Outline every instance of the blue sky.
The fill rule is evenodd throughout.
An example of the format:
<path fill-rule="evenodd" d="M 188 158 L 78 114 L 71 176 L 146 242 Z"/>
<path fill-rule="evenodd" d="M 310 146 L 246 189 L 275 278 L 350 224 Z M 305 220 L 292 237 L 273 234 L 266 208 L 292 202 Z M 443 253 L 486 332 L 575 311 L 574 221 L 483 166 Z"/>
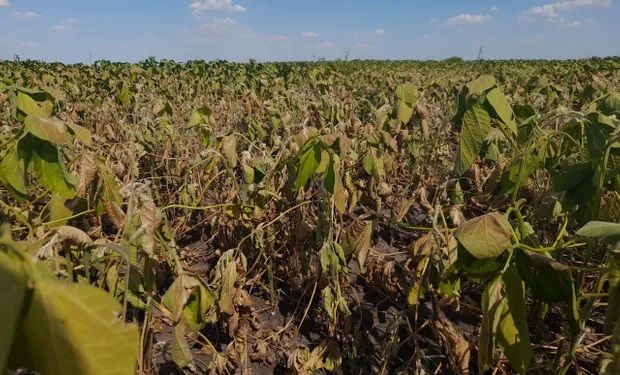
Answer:
<path fill-rule="evenodd" d="M 86 62 L 102 59 L 121 61 L 136 61 L 152 56 L 183 61 L 191 59 L 222 59 L 242 61 L 252 58 L 262 61 L 285 60 L 309 60 L 317 58 L 342 58 L 348 52 L 350 58 L 406 59 L 440 59 L 454 55 L 475 59 L 479 46 L 484 45 L 485 58 L 572 58 L 596 56 L 620 55 L 620 5 L 617 0 L 518 0 L 514 1 L 482 0 L 471 1 L 457 0 L 316 0 L 310 1 L 288 0 L 140 0 L 77 1 L 57 0 L 0 0 L 0 59 L 11 59 L 16 53 L 23 59 L 27 58 L 68 62 Z"/>

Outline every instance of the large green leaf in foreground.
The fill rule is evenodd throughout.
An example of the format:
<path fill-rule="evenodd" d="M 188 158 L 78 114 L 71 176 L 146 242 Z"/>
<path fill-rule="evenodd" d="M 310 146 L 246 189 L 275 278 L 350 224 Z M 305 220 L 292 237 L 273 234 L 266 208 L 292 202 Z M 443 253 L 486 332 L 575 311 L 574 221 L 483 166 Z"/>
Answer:
<path fill-rule="evenodd" d="M 41 280 L 36 283 L 29 309 L 19 327 L 11 358 L 12 366 L 35 370 L 43 374 L 108 374 L 134 374 L 138 348 L 139 335 L 137 326 L 127 325 L 119 319 L 120 306 L 114 298 L 103 291 L 92 286 L 68 283 L 52 280 Z"/>
<path fill-rule="evenodd" d="M 25 270 L 22 263 L 14 261 L 11 257 L 4 252 L 0 251 L 0 294 L 3 306 L 0 309 L 0 372 L 4 371 L 15 333 L 17 325 L 22 308 L 22 304 L 25 296 L 27 280 Z"/>

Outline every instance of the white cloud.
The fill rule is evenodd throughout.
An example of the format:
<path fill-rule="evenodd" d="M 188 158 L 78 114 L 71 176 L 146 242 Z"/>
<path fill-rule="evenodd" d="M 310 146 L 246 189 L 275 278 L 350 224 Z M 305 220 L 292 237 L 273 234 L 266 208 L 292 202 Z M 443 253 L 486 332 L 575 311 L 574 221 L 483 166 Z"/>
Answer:
<path fill-rule="evenodd" d="M 377 35 L 381 36 L 385 34 L 385 30 L 383 29 L 378 29 L 373 31 L 369 34 L 376 35 Z"/>
<path fill-rule="evenodd" d="M 322 50 L 331 50 L 336 48 L 337 47 L 335 43 L 331 42 L 321 42 L 316 45 L 316 47 Z"/>
<path fill-rule="evenodd" d="M 30 11 L 23 12 L 17 11 L 15 12 L 13 12 L 13 16 L 17 17 L 15 18 L 26 19 L 33 19 L 42 17 L 42 15 L 38 13 Z"/>
<path fill-rule="evenodd" d="M 305 37 L 311 38 L 318 37 L 318 34 L 314 32 L 308 31 L 310 32 L 304 32 L 301 34 L 304 38 Z"/>
<path fill-rule="evenodd" d="M 492 6 L 490 9 L 491 12 L 496 12 L 500 10 L 501 9 L 497 6 Z"/>
<path fill-rule="evenodd" d="M 576 20 L 578 21 L 566 22 L 566 21 L 561 23 L 560 26 L 566 28 L 575 28 L 579 27 L 583 25 L 583 21 Z"/>
<path fill-rule="evenodd" d="M 363 43 L 360 43 L 356 44 L 356 47 L 360 49 L 367 50 L 371 50 L 376 49 L 376 46 L 371 44 Z"/>
<path fill-rule="evenodd" d="M 63 20 L 62 20 L 59 24 L 52 26 L 52 30 L 60 32 L 67 31 L 72 29 L 77 25 L 77 21 L 73 18 L 68 18 Z"/>
<path fill-rule="evenodd" d="M 19 43 L 20 47 L 28 48 L 32 48 L 37 47 L 37 44 L 33 42 L 24 41 Z"/>
<path fill-rule="evenodd" d="M 609 7 L 611 3 L 611 0 L 569 0 L 567 1 L 559 1 L 554 3 L 550 3 L 539 6 L 533 7 L 522 13 L 522 16 L 529 18 L 537 18 L 541 17 L 546 19 L 551 22 L 562 20 L 558 23 L 565 23 L 559 13 L 563 11 L 586 7 Z"/>
<path fill-rule="evenodd" d="M 450 18 L 445 21 L 445 24 L 450 25 L 458 25 L 477 24 L 481 24 L 489 21 L 493 18 L 489 15 L 475 14 L 460 14 L 460 15 Z"/>
<path fill-rule="evenodd" d="M 274 41 L 287 42 L 290 40 L 287 36 L 283 35 L 273 35 L 272 38 Z"/>
<path fill-rule="evenodd" d="M 0 7 L 5 7 L 11 5 L 9 1 L 7 0 L 0 0 Z"/>
<path fill-rule="evenodd" d="M 246 8 L 238 4 L 234 4 L 232 0 L 206 0 L 204 1 L 196 1 L 192 2 L 189 8 L 194 15 L 198 15 L 206 11 L 218 11 L 241 12 L 245 12 L 248 10 Z"/>
<path fill-rule="evenodd" d="M 201 25 L 199 30 L 206 31 L 213 31 L 215 32 L 226 31 L 240 24 L 235 20 L 227 17 L 225 18 L 215 18 L 208 22 Z"/>

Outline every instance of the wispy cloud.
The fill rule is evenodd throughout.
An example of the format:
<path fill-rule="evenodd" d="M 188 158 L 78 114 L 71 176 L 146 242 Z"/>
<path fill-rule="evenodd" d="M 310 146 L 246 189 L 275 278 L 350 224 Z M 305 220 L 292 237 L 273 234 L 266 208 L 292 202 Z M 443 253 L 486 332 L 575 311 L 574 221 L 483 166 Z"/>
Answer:
<path fill-rule="evenodd" d="M 204 1 L 195 1 L 190 4 L 189 8 L 194 15 L 198 15 L 206 11 L 218 11 L 241 12 L 245 12 L 248 10 L 246 8 L 238 4 L 234 4 L 232 0 L 206 0 Z"/>
<path fill-rule="evenodd" d="M 301 34 L 303 37 L 312 38 L 318 37 L 318 34 L 316 32 L 312 32 L 310 31 L 308 32 L 304 32 Z"/>
<path fill-rule="evenodd" d="M 500 10 L 501 9 L 497 6 L 491 6 L 490 9 L 491 12 L 496 12 Z"/>
<path fill-rule="evenodd" d="M 228 17 L 222 18 L 212 18 L 202 24 L 196 29 L 190 29 L 186 30 L 186 42 L 193 43 L 216 42 L 226 44 L 225 40 L 229 41 L 234 40 L 237 44 L 241 40 L 245 42 L 253 41 L 257 43 L 272 43 L 281 44 L 290 40 L 288 36 L 271 34 L 257 33 L 246 26 L 233 19 Z"/>
<path fill-rule="evenodd" d="M 545 39 L 543 36 L 539 35 L 533 35 L 535 36 L 531 36 L 523 38 L 518 41 L 520 44 L 529 46 L 543 43 Z"/>
<path fill-rule="evenodd" d="M 370 34 L 375 35 L 381 36 L 385 34 L 385 30 L 383 29 L 377 29 L 371 32 L 370 33 Z"/>
<path fill-rule="evenodd" d="M 63 20 L 58 24 L 52 26 L 52 30 L 60 32 L 72 30 L 77 24 L 77 20 L 73 18 L 68 18 Z"/>
<path fill-rule="evenodd" d="M 460 15 L 447 19 L 445 22 L 446 25 L 454 26 L 455 25 L 464 25 L 483 24 L 493 19 L 490 15 L 476 14 L 460 14 Z"/>
<path fill-rule="evenodd" d="M 325 50 L 331 50 L 336 49 L 337 45 L 336 44 L 332 42 L 326 41 L 327 42 L 322 42 L 317 44 L 316 46 L 318 49 Z"/>
<path fill-rule="evenodd" d="M 9 1 L 7 0 L 0 0 L 0 7 L 6 7 L 11 5 Z"/>
<path fill-rule="evenodd" d="M 363 50 L 371 50 L 376 49 L 376 46 L 372 44 L 364 43 L 359 43 L 355 45 L 357 46 L 356 47 Z"/>
<path fill-rule="evenodd" d="M 17 11 L 16 11 L 12 13 L 14 17 L 21 19 L 34 19 L 42 17 L 42 15 L 38 13 L 30 11 L 23 12 Z"/>
<path fill-rule="evenodd" d="M 230 29 L 239 25 L 237 21 L 228 17 L 223 18 L 215 18 L 201 25 L 200 28 L 203 31 L 214 31 L 218 32 L 222 31 L 226 31 Z"/>

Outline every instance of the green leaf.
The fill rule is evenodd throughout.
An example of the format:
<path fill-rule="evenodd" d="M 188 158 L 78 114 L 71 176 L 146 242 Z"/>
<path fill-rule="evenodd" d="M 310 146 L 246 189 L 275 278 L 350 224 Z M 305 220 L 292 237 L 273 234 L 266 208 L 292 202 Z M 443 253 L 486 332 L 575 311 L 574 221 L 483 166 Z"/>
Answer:
<path fill-rule="evenodd" d="M 525 290 L 524 283 L 514 265 L 511 265 L 502 276 L 505 287 L 506 297 L 500 307 L 500 319 L 497 328 L 497 342 L 503 350 L 514 369 L 521 374 L 525 374 L 531 361 L 533 354 L 530 341 L 525 308 Z"/>
<path fill-rule="evenodd" d="M 588 143 L 588 148 L 593 165 L 596 166 L 604 154 L 607 144 L 607 142 L 615 128 L 612 121 L 606 116 L 595 113 L 588 115 L 588 119 L 585 123 L 585 126 Z"/>
<path fill-rule="evenodd" d="M 479 374 L 483 374 L 489 368 L 493 361 L 495 346 L 495 338 L 500 318 L 500 306 L 503 299 L 504 285 L 500 276 L 487 285 L 482 296 L 482 317 L 479 336 L 478 361 Z"/>
<path fill-rule="evenodd" d="M 122 307 L 110 294 L 89 285 L 68 283 L 52 280 L 38 280 L 26 315 L 20 324 L 11 360 L 12 367 L 24 367 L 45 374 L 134 374 L 139 344 L 139 331 L 136 325 L 123 323 L 118 317 Z"/>
<path fill-rule="evenodd" d="M 29 135 L 20 140 L 19 145 L 31 159 L 25 163 L 31 165 L 40 184 L 52 192 L 66 198 L 72 198 L 75 194 L 75 190 L 73 178 L 67 171 L 61 158 L 58 150 L 54 144 Z"/>
<path fill-rule="evenodd" d="M 418 89 L 415 85 L 411 84 L 400 84 L 396 89 L 396 95 L 397 99 L 396 104 L 396 114 L 398 119 L 404 124 L 408 123 L 413 115 L 414 108 L 418 99 Z"/>
<path fill-rule="evenodd" d="M 172 359 L 181 369 L 193 362 L 193 357 L 189 346 L 185 337 L 185 328 L 182 324 L 174 326 L 173 331 L 174 334 L 172 339 L 171 352 Z"/>
<path fill-rule="evenodd" d="M 51 115 L 51 111 L 49 107 L 45 108 L 35 101 L 31 96 L 20 91 L 17 93 L 16 100 L 16 107 L 27 116 L 38 117 L 47 117 Z"/>
<path fill-rule="evenodd" d="M 520 250 L 516 252 L 516 265 L 520 275 L 536 297 L 548 303 L 564 302 L 570 330 L 572 335 L 579 334 L 579 310 L 572 276 L 569 267 L 566 266 L 555 260 L 548 254 L 544 254 Z"/>
<path fill-rule="evenodd" d="M 27 194 L 24 178 L 25 178 L 25 173 L 20 162 L 15 142 L 6 148 L 7 149 L 4 155 L 0 155 L 0 181 L 11 193 L 16 199 L 25 199 Z"/>
<path fill-rule="evenodd" d="M 69 122 L 70 123 L 66 123 L 66 125 L 75 136 L 85 145 L 89 146 L 91 143 L 92 138 L 89 130 L 83 127 Z"/>
<path fill-rule="evenodd" d="M 458 175 L 463 175 L 475 161 L 479 154 L 483 144 L 491 128 L 491 120 L 487 111 L 479 105 L 475 105 L 463 115 L 462 125 L 459 142 L 459 148 L 455 170 Z"/>
<path fill-rule="evenodd" d="M 332 156 L 330 159 L 329 164 L 323 176 L 323 184 L 326 190 L 333 196 L 335 192 L 339 177 L 338 169 L 338 165 L 335 160 L 336 156 Z"/>
<path fill-rule="evenodd" d="M 300 163 L 299 171 L 294 185 L 295 191 L 306 185 L 309 180 L 314 174 L 320 163 L 321 159 L 321 148 L 316 139 L 310 139 L 305 144 L 300 153 L 299 159 Z"/>
<path fill-rule="evenodd" d="M 24 122 L 25 128 L 34 136 L 42 140 L 61 145 L 69 143 L 71 139 L 67 131 L 65 124 L 59 120 L 45 117 L 40 117 L 28 116 Z"/>
<path fill-rule="evenodd" d="M 131 94 L 129 89 L 127 85 L 123 85 L 123 86 L 118 94 L 118 99 L 121 104 L 126 108 L 130 107 L 131 103 Z"/>
<path fill-rule="evenodd" d="M 613 237 L 620 236 L 620 224 L 616 223 L 596 221 L 591 221 L 577 231 L 576 235 L 583 237 L 595 238 L 602 237 Z"/>
<path fill-rule="evenodd" d="M 592 174 L 590 163 L 579 160 L 579 158 L 572 157 L 561 160 L 558 171 L 553 174 L 552 181 L 553 189 L 558 192 L 568 190 L 578 185 L 586 178 L 591 176 Z"/>
<path fill-rule="evenodd" d="M 517 127 L 515 119 L 515 116 L 511 107 L 502 91 L 498 88 L 495 88 L 487 93 L 486 99 L 496 114 L 499 119 L 516 135 L 517 133 Z"/>
<path fill-rule="evenodd" d="M 377 182 L 381 182 L 385 174 L 384 161 L 383 157 L 379 157 L 376 152 L 374 147 L 371 147 L 367 153 L 363 160 L 363 166 L 365 171 Z"/>
<path fill-rule="evenodd" d="M 321 248 L 319 254 L 321 266 L 324 273 L 327 274 L 333 275 L 337 278 L 338 273 L 346 271 L 346 259 L 345 255 L 344 250 L 339 244 L 332 242 L 325 242 Z"/>
<path fill-rule="evenodd" d="M 183 317 L 182 324 L 195 331 L 202 329 L 207 322 L 206 317 L 208 310 L 215 306 L 215 297 L 208 289 L 198 277 L 183 274 L 176 278 L 162 299 L 162 303 L 166 308 L 172 312 L 172 320 L 178 324 Z"/>
<path fill-rule="evenodd" d="M 67 224 L 68 220 L 60 220 L 70 217 L 74 215 L 74 211 L 67 206 L 68 202 L 66 198 L 56 194 L 52 194 L 50 201 L 48 203 L 49 217 L 49 221 L 54 222 L 49 227 L 57 227 L 62 226 Z"/>
<path fill-rule="evenodd" d="M 204 107 L 193 111 L 190 117 L 190 119 L 188 123 L 188 127 L 192 127 L 203 124 L 207 124 L 210 122 L 210 118 L 212 115 L 212 113 L 210 109 L 206 107 Z"/>
<path fill-rule="evenodd" d="M 12 258 L 4 251 L 0 250 L 0 295 L 2 299 L 3 306 L 0 310 L 0 330 L 2 338 L 0 341 L 0 371 L 5 371 L 6 366 L 9 356 L 22 310 L 22 306 L 26 295 L 27 275 L 25 265 L 21 260 Z"/>
<path fill-rule="evenodd" d="M 418 88 L 414 84 L 409 83 L 405 84 L 402 84 L 396 87 L 396 97 L 400 100 L 408 104 L 412 107 L 414 106 L 418 99 Z"/>
<path fill-rule="evenodd" d="M 482 75 L 475 80 L 470 82 L 466 85 L 467 91 L 468 96 L 475 96 L 483 93 L 489 90 L 497 85 L 494 77 L 490 75 Z"/>
<path fill-rule="evenodd" d="M 405 124 L 409 123 L 410 120 L 413 115 L 413 107 L 409 104 L 403 101 L 398 100 L 396 104 L 396 113 L 397 117 L 401 122 Z"/>
<path fill-rule="evenodd" d="M 478 259 L 496 258 L 503 253 L 506 248 L 510 245 L 511 234 L 510 225 L 505 215 L 495 212 L 491 212 L 468 221 L 456 229 L 455 235 L 458 240 L 469 253 Z"/>
<path fill-rule="evenodd" d="M 615 113 L 616 114 L 620 113 L 620 93 L 611 93 L 605 97 L 599 104 L 597 108 L 602 114 L 609 116 Z"/>

